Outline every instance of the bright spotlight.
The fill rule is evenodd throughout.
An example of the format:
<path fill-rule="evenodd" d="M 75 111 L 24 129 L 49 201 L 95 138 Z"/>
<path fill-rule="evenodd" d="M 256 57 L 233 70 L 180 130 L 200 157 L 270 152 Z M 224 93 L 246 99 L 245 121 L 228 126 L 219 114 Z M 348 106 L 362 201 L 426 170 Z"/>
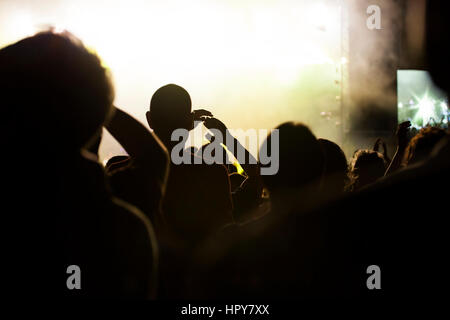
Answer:
<path fill-rule="evenodd" d="M 6 28 L 6 30 L 2 30 L 6 37 L 10 38 L 12 42 L 17 40 L 23 38 L 33 35 L 36 31 L 35 27 L 32 20 L 32 16 L 28 13 L 24 11 L 25 12 L 16 12 L 11 16 L 9 25 Z"/>
<path fill-rule="evenodd" d="M 417 107 L 418 109 L 416 116 L 416 118 L 420 118 L 422 120 L 422 124 L 425 125 L 429 123 L 435 117 L 433 101 L 428 97 L 428 93 L 426 93 L 422 98 L 418 99 Z"/>
<path fill-rule="evenodd" d="M 323 3 L 317 3 L 312 5 L 308 13 L 310 24 L 321 31 L 326 32 L 332 30 L 336 30 L 340 27 L 339 20 L 339 10 L 331 8 Z"/>
<path fill-rule="evenodd" d="M 144 110 L 152 93 L 161 86 L 168 83 L 176 83 L 186 88 L 192 96 L 194 108 L 202 108 L 206 105 L 212 105 L 211 112 L 230 125 L 244 129 L 256 125 L 262 128 L 271 128 L 288 119 L 299 119 L 300 115 L 320 134 L 327 135 L 329 131 L 316 116 L 319 107 L 334 108 L 340 106 L 334 99 L 339 88 L 335 85 L 336 69 L 346 61 L 341 58 L 340 9 L 336 1 L 279 0 L 275 1 L 181 0 L 159 1 L 131 0 L 117 0 L 113 1 L 39 0 L 39 6 L 17 5 L 13 11 L 6 1 L 0 0 L 0 12 L 10 10 L 0 22 L 0 42 L 2 46 L 16 41 L 35 32 L 53 28 L 54 32 L 68 31 L 81 39 L 88 49 L 97 52 L 104 66 L 109 68 L 113 77 L 116 95 L 115 103 L 146 123 Z M 105 142 L 103 146 L 104 154 L 113 155 L 112 148 Z M 318 108 L 310 108 L 315 103 Z"/>

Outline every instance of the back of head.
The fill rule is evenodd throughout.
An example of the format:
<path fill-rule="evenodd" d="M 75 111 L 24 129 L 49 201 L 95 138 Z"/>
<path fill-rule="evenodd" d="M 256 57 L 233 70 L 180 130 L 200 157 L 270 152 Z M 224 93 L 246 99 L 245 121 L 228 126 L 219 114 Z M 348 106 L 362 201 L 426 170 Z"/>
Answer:
<path fill-rule="evenodd" d="M 386 168 L 384 159 L 383 155 L 378 152 L 371 150 L 359 150 L 355 152 L 351 165 L 351 170 L 350 174 L 353 179 L 353 186 L 357 189 L 374 182 L 378 179 L 384 176 Z"/>
<path fill-rule="evenodd" d="M 96 55 L 89 52 L 77 38 L 67 32 L 61 33 L 54 33 L 49 31 L 37 34 L 6 47 L 0 50 L 0 88 L 2 97 L 0 104 L 5 116 L 2 121 L 6 121 L 7 134 L 12 138 L 10 143 L 24 138 L 43 147 L 47 146 L 52 148 L 74 150 L 81 148 L 96 134 L 107 117 L 110 110 L 114 95 L 109 76 Z"/>
<path fill-rule="evenodd" d="M 318 139 L 319 142 L 324 152 L 325 158 L 324 183 L 324 187 L 327 192 L 339 193 L 343 191 L 347 182 L 347 172 L 348 166 L 346 157 L 342 149 L 335 143 L 329 140 L 325 139 Z"/>
<path fill-rule="evenodd" d="M 273 175 L 262 175 L 264 183 L 271 193 L 284 190 L 293 189 L 298 189 L 310 186 L 318 186 L 323 174 L 325 159 L 320 144 L 308 127 L 300 123 L 286 122 L 277 127 L 279 134 L 279 169 L 277 173 Z M 271 150 L 271 144 L 275 143 L 271 133 L 264 143 L 268 146 L 267 150 Z"/>
<path fill-rule="evenodd" d="M 191 99 L 188 92 L 183 88 L 174 84 L 168 84 L 158 89 L 153 95 L 151 99 L 149 112 L 147 114 L 147 119 L 150 126 L 163 140 L 171 135 L 173 130 L 180 128 L 191 130 L 193 125 L 193 119 L 191 113 Z"/>
<path fill-rule="evenodd" d="M 325 175 L 335 174 L 333 173 L 340 172 L 345 173 L 347 170 L 347 160 L 345 155 L 342 149 L 335 143 L 329 140 L 325 139 L 318 139 L 319 142 L 324 151 L 325 156 L 326 160 L 325 171 Z"/>
<path fill-rule="evenodd" d="M 442 129 L 434 127 L 427 127 L 421 129 L 418 134 L 413 137 L 410 142 L 407 148 L 405 155 L 404 163 L 408 165 L 414 164 L 427 159 L 431 154 L 434 148 L 446 135 L 446 131 Z"/>

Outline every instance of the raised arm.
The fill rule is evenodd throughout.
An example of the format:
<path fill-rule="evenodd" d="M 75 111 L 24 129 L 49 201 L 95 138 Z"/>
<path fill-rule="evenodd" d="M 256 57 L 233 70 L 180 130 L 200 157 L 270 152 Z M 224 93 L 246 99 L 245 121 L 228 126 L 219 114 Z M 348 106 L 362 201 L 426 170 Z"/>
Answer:
<path fill-rule="evenodd" d="M 213 128 L 219 130 L 222 134 L 225 145 L 229 151 L 232 151 L 233 155 L 238 161 L 243 170 L 244 170 L 246 179 L 237 190 L 233 190 L 233 196 L 235 215 L 239 215 L 241 211 L 247 211 L 251 208 L 260 203 L 263 187 L 260 171 L 260 164 L 242 144 L 232 135 L 225 125 L 219 120 L 213 117 L 204 119 L 204 125 L 211 130 Z M 245 159 L 240 159 L 239 155 L 244 154 Z"/>
<path fill-rule="evenodd" d="M 378 138 L 375 143 L 373 149 L 374 151 L 379 152 L 380 146 L 381 144 L 383 147 L 383 151 L 382 153 L 386 163 L 391 163 L 391 160 L 388 155 L 387 150 L 387 146 L 385 142 L 382 138 Z"/>
<path fill-rule="evenodd" d="M 216 129 L 220 131 L 224 140 L 223 142 L 227 149 L 232 152 L 234 157 L 239 160 L 238 155 L 242 153 L 245 158 L 240 161 L 240 165 L 241 165 L 246 174 L 250 177 L 259 176 L 259 163 L 243 145 L 233 136 L 231 134 L 223 122 L 213 117 L 204 117 L 204 125 L 209 129 Z"/>
<path fill-rule="evenodd" d="M 399 124 L 397 129 L 396 136 L 397 134 L 398 145 L 396 151 L 392 160 L 387 170 L 386 171 L 385 176 L 394 172 L 398 170 L 401 166 L 408 143 L 407 134 L 411 125 L 410 121 L 406 121 Z"/>
<path fill-rule="evenodd" d="M 134 161 L 145 166 L 156 166 L 160 167 L 162 165 L 166 166 L 168 161 L 168 153 L 165 147 L 159 139 L 143 125 L 138 121 L 128 114 L 115 106 L 114 114 L 110 121 L 106 124 L 106 128 L 111 134 L 122 146 Z"/>

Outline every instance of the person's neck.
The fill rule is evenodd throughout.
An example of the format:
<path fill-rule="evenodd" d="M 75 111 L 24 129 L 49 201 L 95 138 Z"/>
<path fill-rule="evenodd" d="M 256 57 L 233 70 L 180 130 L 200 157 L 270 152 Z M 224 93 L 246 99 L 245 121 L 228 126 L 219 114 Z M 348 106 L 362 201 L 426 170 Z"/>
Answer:
<path fill-rule="evenodd" d="M 177 141 L 173 141 L 171 140 L 172 132 L 164 133 L 166 132 L 160 133 L 162 132 L 155 132 L 155 133 L 170 153 L 173 148 L 181 142 Z"/>

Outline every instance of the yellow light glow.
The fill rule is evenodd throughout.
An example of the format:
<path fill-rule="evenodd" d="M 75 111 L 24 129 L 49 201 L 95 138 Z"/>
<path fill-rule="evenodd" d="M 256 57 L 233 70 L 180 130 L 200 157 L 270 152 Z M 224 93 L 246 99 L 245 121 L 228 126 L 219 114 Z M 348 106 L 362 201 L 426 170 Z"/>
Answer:
<path fill-rule="evenodd" d="M 66 29 L 78 36 L 88 45 L 98 52 L 112 69 L 127 68 L 133 69 L 143 67 L 173 82 L 185 80 L 194 73 L 207 71 L 208 76 L 216 76 L 221 73 L 262 71 L 266 74 L 274 76 L 284 83 L 290 83 L 303 65 L 326 63 L 330 60 L 320 47 L 313 43 L 311 37 L 305 37 L 311 26 L 298 14 L 289 14 L 289 8 L 274 10 L 274 6 L 264 5 L 239 9 L 224 2 L 187 1 L 175 1 L 170 5 L 131 1 L 115 3 L 105 8 L 105 3 L 88 3 L 68 2 L 66 12 L 70 13 L 52 21 L 39 21 L 38 24 L 54 25 L 56 30 Z M 310 7 L 310 12 L 302 14 L 312 17 L 313 22 L 330 26 L 335 20 L 325 6 L 321 4 Z M 16 14 L 17 36 L 24 36 L 32 34 L 34 29 L 30 17 L 25 14 Z"/>
<path fill-rule="evenodd" d="M 145 113 L 152 93 L 166 83 L 176 83 L 186 88 L 191 95 L 194 108 L 204 108 L 211 105 L 211 111 L 222 120 L 234 128 L 271 128 L 283 121 L 298 119 L 300 113 L 293 106 L 297 104 L 298 96 L 291 94 L 307 66 L 329 64 L 332 71 L 339 62 L 339 8 L 314 1 L 280 0 L 257 1 L 253 0 L 168 0 L 162 1 L 126 0 L 107 1 L 103 0 L 39 0 L 39 6 L 20 4 L 15 0 L 1 0 L 0 7 L 0 46 L 13 42 L 51 25 L 57 31 L 67 30 L 80 38 L 90 50 L 95 50 L 101 58 L 103 64 L 111 70 L 116 91 L 116 105 L 120 106 L 145 123 Z M 325 26 L 325 30 L 317 29 L 321 25 Z M 331 79 L 330 86 L 335 85 Z"/>

